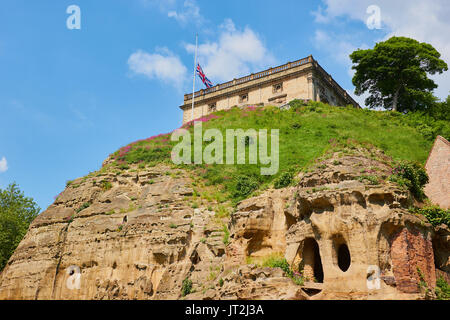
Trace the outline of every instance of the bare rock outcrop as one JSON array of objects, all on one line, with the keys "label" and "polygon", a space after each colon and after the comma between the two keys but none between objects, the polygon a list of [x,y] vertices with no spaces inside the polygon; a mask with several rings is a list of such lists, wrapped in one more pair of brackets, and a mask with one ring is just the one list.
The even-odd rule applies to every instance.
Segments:
[{"label": "bare rock outcrop", "polygon": [[192,194],[190,180],[180,175],[173,177],[167,174],[171,168],[160,167],[133,173],[131,169],[116,175],[110,172],[103,175],[94,175],[73,181],[51,206],[34,221],[25,237],[1,274],[0,281],[0,299],[176,299],[180,297],[181,281],[195,263],[193,256],[202,250],[204,259],[216,260],[219,252],[225,252],[223,243],[212,250],[199,241],[204,227],[212,217],[202,209],[194,210],[186,198]]},{"label": "bare rock outcrop", "polygon": [[[296,186],[275,190],[268,190],[239,204],[228,220],[218,217],[207,200],[193,206],[194,191],[191,175],[185,171],[161,165],[151,168],[133,167],[123,171],[104,170],[73,181],[48,209],[38,217],[0,275],[0,299],[306,299],[418,299],[432,297],[437,275],[449,276],[450,234],[446,225],[435,229],[423,217],[410,214],[407,208],[414,203],[409,192],[383,179],[389,169],[380,153],[377,160],[361,155],[334,156],[318,164],[311,171],[298,175]],[[284,256],[292,270],[301,273],[306,281],[298,286],[281,268],[264,268],[256,265],[273,254]],[[377,181],[361,174],[369,168],[376,168]],[[183,283],[188,279],[191,285],[190,293],[183,297]]]}]

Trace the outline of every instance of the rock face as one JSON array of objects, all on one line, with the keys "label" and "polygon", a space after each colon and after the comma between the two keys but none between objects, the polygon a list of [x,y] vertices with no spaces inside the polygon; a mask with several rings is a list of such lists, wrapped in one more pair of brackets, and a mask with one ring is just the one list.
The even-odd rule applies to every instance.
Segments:
[{"label": "rock face", "polygon": [[[200,247],[214,260],[217,254],[225,252],[224,245],[218,246],[216,254],[207,249],[208,243],[202,244],[198,236],[209,219],[208,214],[188,207],[184,198],[193,194],[187,178],[170,176],[165,174],[169,168],[159,167],[152,171],[144,171],[140,173],[126,173],[116,176],[112,174],[75,180],[58,198],[52,205],[33,222],[28,233],[17,249],[1,276],[0,297],[4,299],[15,298],[34,299],[175,299],[179,297],[182,278],[177,275],[187,274],[192,264],[191,258]],[[112,188],[105,191],[101,189],[103,181],[110,181]],[[88,208],[75,212],[83,203],[92,203]],[[73,268],[81,272],[73,274]],[[76,289],[77,276],[80,283]]]},{"label": "rock face", "polygon": [[450,209],[450,189],[448,181],[450,181],[450,142],[438,135],[429,154],[425,167],[429,176],[429,183],[426,185],[424,190],[429,199],[434,203],[438,204],[441,208]]},{"label": "rock face", "polygon": [[[329,159],[316,166],[314,171],[301,174],[295,187],[267,191],[255,197],[242,201],[228,220],[219,218],[212,209],[213,203],[204,202],[194,206],[195,193],[191,176],[185,171],[162,166],[146,169],[133,168],[120,172],[106,171],[73,181],[51,206],[33,222],[26,236],[0,275],[0,299],[334,299],[418,299],[430,294],[436,283],[436,272],[447,276],[449,271],[449,230],[444,225],[435,231],[425,218],[409,214],[407,209],[413,202],[410,193],[390,183],[377,184],[361,176],[361,169],[375,167],[381,177],[389,168],[381,162],[360,155]],[[284,256],[293,271],[301,271],[306,279],[303,285],[297,285],[279,268],[263,268],[249,262],[260,262],[274,253]],[[184,279],[191,280],[193,290],[185,297],[181,296]]]}]

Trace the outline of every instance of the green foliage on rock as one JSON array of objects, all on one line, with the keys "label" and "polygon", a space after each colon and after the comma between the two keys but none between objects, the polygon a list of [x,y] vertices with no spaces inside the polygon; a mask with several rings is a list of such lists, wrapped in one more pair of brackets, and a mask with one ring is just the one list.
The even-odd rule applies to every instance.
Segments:
[{"label": "green foliage on rock", "polygon": [[283,188],[289,186],[292,182],[294,177],[294,173],[290,171],[286,171],[288,172],[283,172],[276,180],[275,178],[274,187],[277,189]]},{"label": "green foliage on rock", "polygon": [[225,224],[223,224],[223,233],[224,231],[223,242],[226,247],[229,243],[230,232],[227,225]]},{"label": "green foliage on rock", "polygon": [[280,254],[273,254],[269,256],[262,262],[262,267],[279,268],[280,268],[284,271],[285,275],[291,279],[295,283],[300,286],[304,285],[305,280],[301,273],[297,271],[293,271],[290,266],[286,259]]},{"label": "green foliage on rock", "polygon": [[102,180],[101,183],[101,187],[103,191],[106,191],[111,189],[112,188],[112,184],[111,182],[106,180]]},{"label": "green foliage on rock", "polygon": [[450,210],[448,209],[443,209],[438,206],[434,205],[430,205],[432,206],[427,206],[423,208],[414,208],[410,209],[410,212],[417,214],[419,214],[425,216],[432,225],[436,227],[437,226],[443,224],[450,226]]},{"label": "green foliage on rock", "polygon": [[254,177],[245,175],[239,175],[238,177],[237,175],[235,186],[233,192],[233,197],[237,199],[242,199],[246,197],[259,187],[259,183]]},{"label": "green foliage on rock", "polygon": [[422,200],[426,197],[423,190],[424,186],[428,183],[429,178],[423,166],[416,162],[406,162],[399,163],[393,170],[393,174],[390,178],[390,180],[398,183],[408,188],[417,199]]},{"label": "green foliage on rock", "polygon": [[185,278],[182,283],[182,295],[183,297],[191,293],[192,291],[192,282],[189,278]]},{"label": "green foliage on rock", "polygon": [[436,280],[436,286],[435,291],[437,300],[450,300],[450,286],[442,276]]},{"label": "green foliage on rock", "polygon": [[30,224],[39,213],[40,209],[31,197],[25,197],[23,192],[19,188],[17,184],[11,183],[5,190],[0,189],[0,271],[4,268],[7,262],[25,235]]},{"label": "green foliage on rock", "polygon": [[76,213],[78,213],[87,208],[92,204],[90,202],[87,202],[83,203],[77,210],[76,208]]},{"label": "green foliage on rock", "polygon": [[362,182],[366,182],[372,185],[376,185],[379,184],[378,177],[374,175],[363,175],[359,177],[358,180]]},{"label": "green foliage on rock", "polygon": [[276,255],[271,255],[263,262],[262,266],[265,267],[275,268],[279,267],[280,268],[285,272],[287,276],[291,277],[293,273],[287,261],[284,257]]}]

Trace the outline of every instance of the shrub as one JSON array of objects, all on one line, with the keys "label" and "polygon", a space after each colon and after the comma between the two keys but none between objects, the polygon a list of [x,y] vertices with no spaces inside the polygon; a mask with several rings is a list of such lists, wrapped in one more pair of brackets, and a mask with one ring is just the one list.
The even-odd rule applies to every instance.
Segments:
[{"label": "shrub", "polygon": [[233,197],[238,198],[244,198],[250,194],[255,190],[258,188],[259,184],[257,180],[252,177],[244,175],[239,175],[236,180],[235,189],[233,193]]},{"label": "shrub", "polygon": [[293,179],[294,175],[292,172],[288,171],[283,173],[276,179],[274,183],[274,187],[277,189],[286,187],[291,184]]},{"label": "shrub", "polygon": [[295,99],[291,101],[290,100],[289,104],[291,108],[293,111],[297,111],[301,109],[301,107],[307,106],[307,103],[302,100],[298,99]]},{"label": "shrub", "polygon": [[450,286],[442,276],[438,278],[436,282],[436,289],[435,287],[436,298],[439,300],[450,300]]},{"label": "shrub", "polygon": [[358,180],[362,182],[367,181],[372,185],[376,185],[380,183],[379,182],[377,176],[369,175],[363,175],[358,178]]},{"label": "shrub", "polygon": [[450,223],[450,210],[441,209],[439,206],[431,205],[433,206],[429,206],[422,208],[413,208],[409,211],[416,214],[420,214],[425,216],[432,225],[436,227],[437,226],[441,224],[446,224],[444,225],[450,226],[449,221]]},{"label": "shrub", "polygon": [[294,282],[296,284],[300,286],[304,285],[304,282],[305,280],[301,272],[295,271],[292,276],[291,278]]},{"label": "shrub", "polygon": [[102,180],[101,182],[101,186],[102,190],[106,191],[111,189],[112,188],[112,184],[111,182],[106,180]]},{"label": "shrub", "polygon": [[421,200],[425,198],[423,187],[429,182],[428,176],[424,168],[419,163],[415,162],[407,162],[403,162],[393,168],[393,174],[390,178],[390,180],[406,186],[417,199]]},{"label": "shrub", "polygon": [[277,268],[278,267],[282,269],[289,277],[293,277],[293,273],[286,259],[283,257],[279,255],[271,255],[263,262],[262,266],[265,267]]},{"label": "shrub", "polygon": [[301,286],[304,285],[305,280],[301,272],[299,271],[293,271],[290,267],[287,261],[282,255],[278,254],[272,254],[263,261],[262,266],[264,267],[277,268],[277,267],[282,269],[289,278],[291,278],[294,283]]},{"label": "shrub", "polygon": [[192,291],[192,282],[189,278],[185,278],[182,283],[182,296],[185,296],[191,293]]}]

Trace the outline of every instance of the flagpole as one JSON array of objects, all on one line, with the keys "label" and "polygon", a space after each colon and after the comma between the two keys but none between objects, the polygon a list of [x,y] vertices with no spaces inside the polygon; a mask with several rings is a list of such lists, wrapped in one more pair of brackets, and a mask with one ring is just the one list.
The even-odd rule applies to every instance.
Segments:
[{"label": "flagpole", "polygon": [[198,34],[196,34],[196,44],[195,55],[194,66],[193,83],[192,103],[192,107],[191,120],[192,122],[194,119],[194,109],[195,91],[195,84],[197,61],[198,40]]}]

